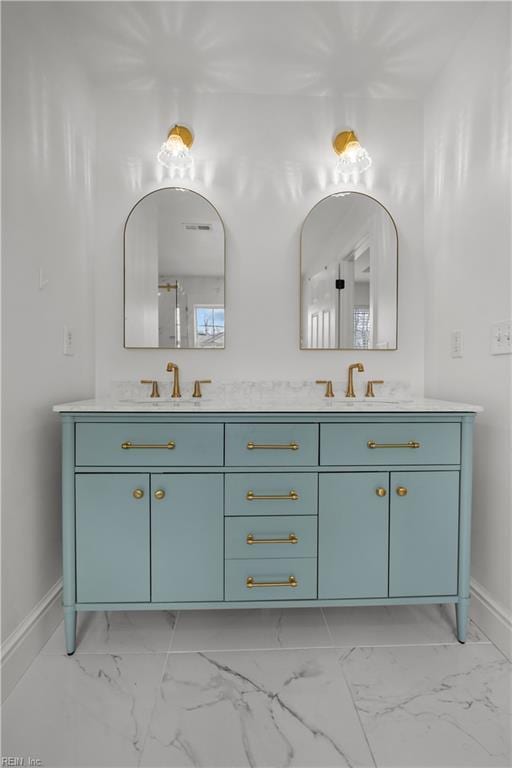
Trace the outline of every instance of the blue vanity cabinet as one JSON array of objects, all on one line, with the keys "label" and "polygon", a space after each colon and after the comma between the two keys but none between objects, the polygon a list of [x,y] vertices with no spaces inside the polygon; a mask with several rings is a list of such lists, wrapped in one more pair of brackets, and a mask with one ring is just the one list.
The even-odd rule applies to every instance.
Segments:
[{"label": "blue vanity cabinet", "polygon": [[459,527],[459,471],[410,471],[398,472],[362,472],[325,474],[320,477],[319,502],[319,598],[355,598],[448,596],[457,594],[457,566]]},{"label": "blue vanity cabinet", "polygon": [[319,477],[319,548],[318,552],[319,570],[318,596],[322,599],[361,598],[382,598],[388,595],[388,585],[389,475],[385,472],[352,472],[348,473],[326,473]]},{"label": "blue vanity cabinet", "polygon": [[151,564],[152,586],[151,593],[153,602],[173,602],[218,601],[223,600],[224,562],[223,550],[224,530],[223,491],[224,479],[222,474],[151,474],[152,495],[151,508]]},{"label": "blue vanity cabinet", "polygon": [[342,412],[325,408],[316,412],[217,413],[189,406],[183,410],[62,412],[63,456],[63,598],[67,651],[75,652],[76,611],[367,605],[392,605],[422,603],[453,603],[456,607],[458,639],[464,641],[469,609],[472,446],[473,412]]},{"label": "blue vanity cabinet", "polygon": [[80,603],[110,602],[114,603],[146,601],[150,600],[150,479],[148,474],[76,474],[76,600]]},{"label": "blue vanity cabinet", "polygon": [[457,563],[459,530],[459,471],[435,471],[417,472],[407,471],[403,472],[392,472],[390,478],[390,546],[389,593],[390,597],[453,595],[457,593],[458,581]]}]

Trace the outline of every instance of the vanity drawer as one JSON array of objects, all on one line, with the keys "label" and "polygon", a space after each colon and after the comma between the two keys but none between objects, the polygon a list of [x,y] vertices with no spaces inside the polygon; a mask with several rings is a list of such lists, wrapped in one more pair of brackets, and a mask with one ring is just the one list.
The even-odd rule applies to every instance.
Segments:
[{"label": "vanity drawer", "polygon": [[318,482],[316,473],[264,473],[252,473],[226,474],[225,487],[225,512],[226,516],[251,515],[317,515],[317,490]]},{"label": "vanity drawer", "polygon": [[[281,559],[271,559],[227,560],[225,564],[225,601],[261,601],[305,599],[315,599],[317,595],[317,558],[283,558]],[[248,585],[250,579],[255,584],[251,589]],[[297,586],[290,586],[293,582]]]},{"label": "vanity drawer", "polygon": [[226,424],[226,466],[309,466],[318,464],[318,426],[314,424]]},{"label": "vanity drawer", "polygon": [[324,465],[385,465],[458,464],[460,460],[460,425],[456,423],[410,423],[321,424],[320,463]]},{"label": "vanity drawer", "polygon": [[221,466],[223,462],[223,424],[129,423],[77,423],[76,428],[76,465],[83,466]]},{"label": "vanity drawer", "polygon": [[317,516],[268,516],[226,518],[225,523],[225,555],[226,559],[239,558],[258,558],[317,557]]}]

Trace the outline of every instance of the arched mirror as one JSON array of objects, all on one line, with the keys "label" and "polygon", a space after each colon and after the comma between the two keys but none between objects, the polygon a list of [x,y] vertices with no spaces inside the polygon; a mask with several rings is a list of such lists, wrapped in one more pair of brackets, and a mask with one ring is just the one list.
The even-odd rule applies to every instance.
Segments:
[{"label": "arched mirror", "polygon": [[124,346],[128,348],[155,348],[216,349],[223,348],[225,335],[224,308],[225,241],[223,223],[215,208],[206,198],[190,190],[178,188],[163,188],[150,193],[137,202],[127,218],[124,233]]},{"label": "arched mirror", "polygon": [[398,240],[395,223],[386,208],[375,199],[365,194],[356,192],[341,192],[324,198],[310,211],[303,224],[301,239],[301,349],[342,349],[397,350],[397,308]]}]

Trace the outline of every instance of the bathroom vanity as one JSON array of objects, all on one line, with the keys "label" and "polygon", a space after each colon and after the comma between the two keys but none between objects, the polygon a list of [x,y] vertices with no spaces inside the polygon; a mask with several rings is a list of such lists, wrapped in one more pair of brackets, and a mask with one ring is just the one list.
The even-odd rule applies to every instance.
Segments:
[{"label": "bathroom vanity", "polygon": [[76,611],[366,605],[370,604],[455,603],[458,639],[464,643],[469,606],[472,431],[476,407],[428,400],[398,404],[366,402],[302,405],[233,406],[212,402],[148,403],[87,401],[54,407],[62,417],[63,455],[63,550],[64,606],[67,652],[75,652]]}]

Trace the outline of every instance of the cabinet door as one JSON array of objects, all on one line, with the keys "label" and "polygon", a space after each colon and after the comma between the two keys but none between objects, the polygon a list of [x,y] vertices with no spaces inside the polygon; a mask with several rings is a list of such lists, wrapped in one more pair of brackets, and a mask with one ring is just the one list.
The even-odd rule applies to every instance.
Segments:
[{"label": "cabinet door", "polygon": [[77,602],[87,603],[124,602],[141,602],[150,600],[150,551],[149,476],[145,474],[78,474],[76,478],[76,556]]},{"label": "cabinet door", "polygon": [[218,601],[223,599],[223,476],[218,474],[151,474],[152,492],[151,521],[152,583],[152,602],[203,601]]},{"label": "cabinet door", "polygon": [[390,507],[390,597],[413,596],[453,595],[457,592],[459,492],[459,473],[455,471],[427,471],[423,472],[391,472]]},{"label": "cabinet door", "polygon": [[389,473],[364,473],[336,473],[321,474],[319,482],[319,581],[318,595],[320,599],[386,597],[388,590],[388,522],[389,516],[388,495]]}]

